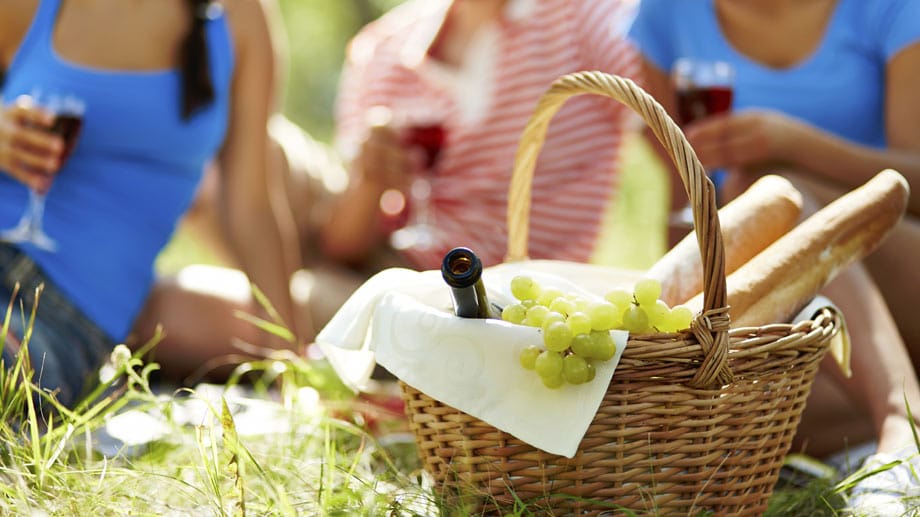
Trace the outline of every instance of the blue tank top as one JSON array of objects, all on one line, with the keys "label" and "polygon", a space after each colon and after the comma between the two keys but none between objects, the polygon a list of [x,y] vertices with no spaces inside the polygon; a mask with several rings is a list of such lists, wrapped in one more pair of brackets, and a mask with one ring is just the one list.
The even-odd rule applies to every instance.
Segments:
[{"label": "blue tank top", "polygon": [[[207,22],[206,31],[215,101],[185,121],[180,114],[181,91],[180,74],[176,69],[148,71],[97,70],[62,60],[53,47],[52,36],[61,0],[41,0],[31,25],[6,74],[2,95],[4,104],[33,91],[71,93],[86,102],[81,137],[48,193],[44,223],[46,233],[58,242],[57,252],[46,252],[24,243],[20,247],[74,303],[116,341],[124,340],[148,293],[154,279],[153,262],[172,235],[179,219],[190,204],[207,161],[213,157],[223,141],[228,121],[230,85],[233,68],[233,49],[228,27],[223,15]],[[0,174],[0,229],[16,224],[26,207],[27,189],[5,173]]]},{"label": "blue tank top", "polygon": [[834,134],[863,145],[881,148],[886,146],[884,113],[885,67],[896,53],[920,40],[920,0],[838,0],[818,47],[806,58],[792,67],[781,69],[770,68],[750,59],[736,50],[725,36],[719,24],[713,0],[643,0],[629,34],[646,59],[667,73],[679,57],[727,61],[734,67],[736,76],[733,104],[735,110],[766,108],[787,113]]}]

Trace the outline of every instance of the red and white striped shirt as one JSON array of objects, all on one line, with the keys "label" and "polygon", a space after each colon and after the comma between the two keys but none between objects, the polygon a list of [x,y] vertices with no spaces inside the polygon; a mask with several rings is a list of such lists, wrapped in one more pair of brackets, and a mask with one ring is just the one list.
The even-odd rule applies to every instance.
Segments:
[{"label": "red and white striped shirt", "polygon": [[[454,246],[467,246],[476,251],[486,265],[501,263],[506,251],[506,205],[512,167],[520,136],[538,101],[552,81],[565,74],[583,70],[598,70],[634,78],[639,73],[638,55],[625,40],[626,26],[633,14],[634,2],[617,0],[509,0],[506,14],[486,41],[489,55],[477,57],[465,75],[448,76],[425,54],[449,12],[450,0],[408,0],[365,28],[351,42],[337,102],[337,145],[347,158],[366,136],[366,111],[375,105],[389,106],[397,117],[433,117],[443,121],[448,137],[432,185],[431,208],[438,230],[437,245],[427,251],[407,250],[408,259],[421,269],[437,269],[445,252]],[[529,257],[586,262],[591,257],[607,202],[614,197],[618,184],[618,154],[628,110],[614,100],[593,96],[578,96],[568,101],[553,120],[539,158],[532,187]]]}]

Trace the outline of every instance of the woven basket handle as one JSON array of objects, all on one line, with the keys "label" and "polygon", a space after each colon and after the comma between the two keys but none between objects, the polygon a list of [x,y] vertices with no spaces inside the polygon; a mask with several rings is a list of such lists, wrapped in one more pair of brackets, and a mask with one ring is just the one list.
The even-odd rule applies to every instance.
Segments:
[{"label": "woven basket handle", "polygon": [[556,80],[542,97],[523,132],[516,155],[510,186],[507,214],[508,242],[506,261],[512,262],[527,259],[527,254],[532,181],[538,155],[544,141],[551,119],[567,99],[582,94],[594,94],[609,97],[626,105],[642,116],[667,151],[679,173],[692,206],[693,217],[702,260],[704,287],[704,309],[694,320],[692,329],[700,343],[704,356],[697,372],[690,385],[696,387],[710,387],[728,384],[733,379],[728,364],[729,324],[724,266],[724,250],[713,185],[682,132],[658,102],[629,79],[598,72],[579,72],[563,76]]}]

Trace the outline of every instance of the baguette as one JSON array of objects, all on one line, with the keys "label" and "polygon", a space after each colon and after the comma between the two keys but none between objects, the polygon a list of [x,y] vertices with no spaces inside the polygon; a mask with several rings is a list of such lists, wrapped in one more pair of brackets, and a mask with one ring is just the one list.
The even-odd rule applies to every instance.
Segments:
[{"label": "baguette", "polygon": [[[743,193],[719,210],[720,223],[725,251],[725,275],[730,274],[794,227],[801,213],[802,205],[802,194],[785,178],[775,175],[768,175],[760,178]],[[647,272],[647,276],[658,280],[662,286],[661,299],[671,306],[683,302],[703,289],[702,267],[699,249],[695,233],[691,232],[656,262]]]},{"label": "baguette", "polygon": [[[862,186],[842,196],[810,217],[733,273],[727,277],[727,297],[733,327],[754,326],[786,322],[803,308],[818,292],[848,265],[861,259],[876,249],[904,215],[909,189],[908,182],[898,173],[890,169],[882,171]],[[698,312],[702,309],[702,292],[687,303],[691,310]]]}]

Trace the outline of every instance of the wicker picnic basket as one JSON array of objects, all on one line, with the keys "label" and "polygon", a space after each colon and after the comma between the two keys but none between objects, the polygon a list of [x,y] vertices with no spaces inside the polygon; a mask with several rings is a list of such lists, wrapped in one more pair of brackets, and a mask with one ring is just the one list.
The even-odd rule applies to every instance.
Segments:
[{"label": "wicker picnic basket", "polygon": [[623,103],[641,115],[670,154],[679,171],[690,199],[704,270],[704,308],[686,333],[631,336],[601,405],[573,459],[545,453],[480,420],[444,404],[403,383],[406,410],[425,470],[432,475],[440,493],[482,511],[507,509],[519,500],[557,515],[614,515],[623,510],[644,514],[693,514],[710,511],[720,515],[750,515],[764,512],[798,424],[818,366],[840,324],[836,314],[826,309],[804,322],[731,329],[727,309],[723,245],[713,187],[685,137],[659,104],[630,80],[597,72],[581,72],[560,77],[543,96],[522,135],[511,182],[508,212],[509,237],[507,262],[526,259],[532,175],[551,118],[568,98],[585,93],[606,96]]}]

